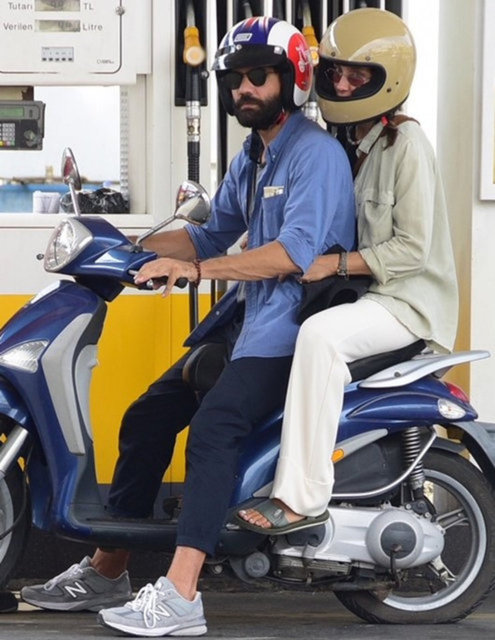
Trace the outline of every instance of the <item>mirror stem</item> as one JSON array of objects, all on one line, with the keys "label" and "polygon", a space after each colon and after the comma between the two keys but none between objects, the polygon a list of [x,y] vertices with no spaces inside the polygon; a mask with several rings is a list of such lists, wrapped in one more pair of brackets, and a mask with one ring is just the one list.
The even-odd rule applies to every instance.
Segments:
[{"label": "mirror stem", "polygon": [[71,197],[75,215],[80,217],[81,213],[78,200],[78,195],[75,188],[73,183],[69,181],[69,187],[71,195]]},{"label": "mirror stem", "polygon": [[136,245],[140,245],[144,240],[158,231],[167,225],[174,220],[175,216],[174,214],[159,224],[138,237],[136,241]]}]

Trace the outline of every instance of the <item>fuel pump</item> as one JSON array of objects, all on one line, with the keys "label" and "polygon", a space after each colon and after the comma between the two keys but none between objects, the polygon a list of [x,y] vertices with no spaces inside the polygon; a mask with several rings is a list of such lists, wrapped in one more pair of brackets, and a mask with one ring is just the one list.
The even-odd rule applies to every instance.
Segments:
[{"label": "fuel pump", "polygon": [[[205,19],[206,9],[206,3],[193,0],[187,0],[186,3],[176,2],[178,20],[185,24],[182,51],[183,74],[178,64],[176,77],[180,80],[182,74],[183,84],[183,96],[176,95],[176,105],[182,99],[186,109],[188,179],[200,183],[200,143],[201,121],[201,103],[206,104],[206,89],[205,84],[208,74],[204,64],[206,57],[206,53],[201,43],[200,33],[201,21],[196,17],[202,15]],[[198,294],[195,286],[189,285],[189,318],[191,330],[198,324]],[[203,33],[206,33],[205,29],[201,29]]]},{"label": "fuel pump", "polygon": [[265,9],[263,0],[238,0],[233,2],[233,7],[232,24],[233,24],[250,17],[266,15],[264,9]]},{"label": "fuel pump", "polygon": [[[315,68],[318,63],[318,42],[313,24],[310,4],[309,0],[303,0],[299,7],[302,17],[302,32],[310,49],[312,63]],[[314,76],[311,91],[307,103],[303,106],[303,110],[307,118],[316,122],[318,119],[318,107],[316,94]]]},{"label": "fuel pump", "polygon": [[328,18],[327,23],[325,27],[343,13],[356,9],[366,7],[379,8],[388,10],[400,16],[402,15],[402,0],[321,0],[320,3],[327,12]]}]

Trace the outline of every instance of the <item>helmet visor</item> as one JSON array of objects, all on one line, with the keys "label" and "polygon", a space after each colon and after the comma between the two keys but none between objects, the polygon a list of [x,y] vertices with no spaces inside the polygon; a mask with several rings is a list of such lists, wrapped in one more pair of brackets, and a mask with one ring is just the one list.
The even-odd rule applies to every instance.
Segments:
[{"label": "helmet visor", "polygon": [[[320,57],[319,63],[316,69],[315,89],[317,93],[321,98],[332,101],[348,101],[366,98],[374,95],[384,86],[386,75],[384,68],[379,65],[355,63]],[[339,96],[336,89],[336,86],[344,75],[343,68],[348,70],[345,75],[348,84],[352,89],[351,95]],[[364,68],[371,73],[371,77],[359,72]]]}]

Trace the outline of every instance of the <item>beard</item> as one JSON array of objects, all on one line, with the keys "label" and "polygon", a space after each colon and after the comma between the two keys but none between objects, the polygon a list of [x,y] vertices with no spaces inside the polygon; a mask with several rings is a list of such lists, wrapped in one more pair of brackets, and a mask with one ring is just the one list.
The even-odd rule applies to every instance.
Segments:
[{"label": "beard", "polygon": [[[240,98],[234,105],[234,114],[239,122],[242,126],[258,130],[266,130],[275,124],[283,110],[282,100],[281,97],[271,98],[264,101],[247,95]],[[254,107],[251,109],[241,109],[245,104]]]}]

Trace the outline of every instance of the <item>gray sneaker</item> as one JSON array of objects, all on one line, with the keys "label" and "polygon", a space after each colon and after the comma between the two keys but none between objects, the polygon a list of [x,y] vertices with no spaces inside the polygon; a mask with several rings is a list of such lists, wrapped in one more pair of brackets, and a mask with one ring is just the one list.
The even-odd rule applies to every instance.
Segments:
[{"label": "gray sneaker", "polygon": [[161,576],[154,585],[148,584],[139,591],[135,599],[122,607],[101,610],[98,615],[98,622],[103,625],[133,636],[153,637],[170,636],[200,636],[207,632],[206,621],[204,617],[201,596],[198,592],[193,602],[182,597],[177,591],[171,581]]},{"label": "gray sneaker", "polygon": [[76,611],[87,610],[96,612],[105,607],[122,604],[129,600],[133,595],[127,570],[116,579],[109,579],[99,574],[91,567],[90,559],[87,555],[79,564],[75,564],[65,571],[42,585],[28,586],[22,589],[20,595],[25,602],[43,609],[66,611]]}]

